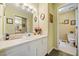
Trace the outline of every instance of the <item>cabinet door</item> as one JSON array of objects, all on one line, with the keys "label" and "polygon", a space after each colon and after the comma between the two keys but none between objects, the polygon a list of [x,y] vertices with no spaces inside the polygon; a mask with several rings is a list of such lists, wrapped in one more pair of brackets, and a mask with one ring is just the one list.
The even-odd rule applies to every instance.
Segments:
[{"label": "cabinet door", "polygon": [[33,56],[44,56],[47,52],[47,37],[43,38],[41,38],[37,40],[30,42],[29,46],[30,44],[30,55]]},{"label": "cabinet door", "polygon": [[37,50],[36,46],[36,44],[37,46],[36,41],[33,41],[29,43],[30,51],[29,52],[29,56],[36,56],[36,48]]},{"label": "cabinet door", "polygon": [[42,43],[43,49],[42,47],[43,53],[44,56],[47,52],[47,37],[43,37],[45,38],[42,38]]},{"label": "cabinet door", "polygon": [[33,56],[41,56],[42,54],[42,43],[41,39],[40,39],[30,42],[30,55]]},{"label": "cabinet door", "polygon": [[6,53],[7,56],[25,56],[29,55],[29,49],[27,44],[22,44],[8,49],[7,49],[5,53]]},{"label": "cabinet door", "polygon": [[37,42],[36,48],[38,48],[36,50],[37,54],[36,55],[38,56],[42,56],[43,54],[43,48],[41,47],[43,47],[42,43],[42,39],[38,39]]}]

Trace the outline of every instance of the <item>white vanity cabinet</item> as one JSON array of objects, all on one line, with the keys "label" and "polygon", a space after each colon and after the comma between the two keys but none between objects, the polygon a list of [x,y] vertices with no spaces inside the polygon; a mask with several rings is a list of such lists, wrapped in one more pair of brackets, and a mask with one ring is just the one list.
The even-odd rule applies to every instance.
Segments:
[{"label": "white vanity cabinet", "polygon": [[36,56],[37,52],[36,53],[37,47],[37,42],[39,41],[36,40],[34,41],[29,42],[30,51],[29,52],[29,56]]},{"label": "white vanity cabinet", "polygon": [[37,43],[38,43],[36,51],[38,53],[35,55],[39,56],[43,56],[46,55],[47,51],[47,37],[42,37],[44,38],[40,38]]},{"label": "white vanity cabinet", "polygon": [[28,57],[29,53],[29,45],[25,43],[22,44],[9,48],[5,51],[5,55],[8,56],[26,56],[27,55]]},{"label": "white vanity cabinet", "polygon": [[44,38],[40,38],[40,39],[29,42],[29,46],[30,50],[29,52],[29,56],[44,56],[47,52],[47,37],[42,37]]},{"label": "white vanity cabinet", "polygon": [[3,54],[7,56],[44,56],[47,52],[47,37],[41,37],[43,38],[38,38],[38,39],[27,42],[16,45],[9,48],[4,51]]},{"label": "white vanity cabinet", "polygon": [[47,37],[43,37],[45,38],[42,38],[42,45],[43,49],[42,47],[43,53],[42,51],[43,54],[41,55],[46,55],[47,53]]}]

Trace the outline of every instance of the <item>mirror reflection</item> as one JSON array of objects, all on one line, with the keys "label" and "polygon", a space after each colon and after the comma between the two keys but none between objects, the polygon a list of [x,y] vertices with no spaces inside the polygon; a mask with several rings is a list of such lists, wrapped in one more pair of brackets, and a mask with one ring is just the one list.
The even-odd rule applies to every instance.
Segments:
[{"label": "mirror reflection", "polygon": [[26,21],[27,19],[22,17],[16,16],[15,19],[15,33],[22,33],[27,32],[27,22]]},{"label": "mirror reflection", "polygon": [[[4,12],[4,17],[6,18],[3,18],[7,21],[5,22],[4,23],[4,34],[7,34],[5,33],[10,34],[16,34],[21,33],[32,32],[33,18],[33,13],[32,12],[21,8],[22,6],[21,2],[17,7],[16,4],[12,3],[10,3],[12,4],[8,3],[3,7],[5,7]],[[19,7],[19,5],[20,5],[20,6]]]}]

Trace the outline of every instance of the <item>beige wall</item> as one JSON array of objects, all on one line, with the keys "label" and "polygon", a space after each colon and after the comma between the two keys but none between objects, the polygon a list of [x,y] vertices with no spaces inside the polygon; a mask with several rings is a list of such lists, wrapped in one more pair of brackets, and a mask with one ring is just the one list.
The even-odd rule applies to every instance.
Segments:
[{"label": "beige wall", "polygon": [[[34,28],[37,27],[43,28],[42,29],[42,34],[48,33],[48,4],[46,3],[41,3],[37,4],[32,5],[35,7],[36,11],[33,15],[33,31],[34,33]],[[40,16],[43,12],[45,15],[45,19],[43,20],[40,19]],[[37,22],[34,21],[34,17],[36,16],[37,18]]]},{"label": "beige wall", "polygon": [[53,22],[54,23],[50,23],[49,21],[48,29],[49,27],[48,32],[48,49],[51,50],[52,48],[56,48],[56,42],[57,38],[56,40],[57,36],[56,33],[57,35],[57,24],[56,26],[57,22],[57,18],[56,20],[57,16],[57,12],[56,14],[57,10],[56,11],[57,7],[56,4],[48,4],[49,9],[48,12],[53,15],[53,20],[52,18]]},{"label": "beige wall", "polygon": [[[70,23],[71,20],[76,20],[75,15],[75,10],[67,12],[66,13],[58,14],[58,22],[59,26],[58,24],[59,28],[59,38],[62,39],[67,40],[67,33],[71,31],[75,32],[75,25],[71,25],[71,21]],[[67,19],[69,19],[69,24],[61,24],[61,23],[65,22],[63,21]]]},{"label": "beige wall", "polygon": [[[47,34],[48,32],[48,4],[46,3],[40,3],[39,6],[39,27],[42,28],[42,34]],[[40,16],[42,13],[45,14],[45,19],[43,21],[40,17]]]},{"label": "beige wall", "polygon": [[0,5],[0,39],[3,35],[3,9],[4,11],[3,5]]},{"label": "beige wall", "polygon": [[[31,5],[35,8],[35,12],[33,13],[33,32],[35,32],[34,30],[37,26],[38,27],[39,15],[39,4],[35,4],[37,3],[33,4],[33,2]],[[35,22],[34,18],[37,17],[37,21]]]},{"label": "beige wall", "polygon": [[[34,28],[39,26],[42,30],[42,34],[48,34],[48,4],[46,3],[39,3],[38,5],[37,3],[35,7],[36,11],[33,15],[33,31],[34,33]],[[40,19],[40,16],[42,13],[45,14],[45,19],[43,20]],[[37,22],[34,21],[34,17],[37,16]],[[48,39],[49,43],[48,41],[48,46],[50,45],[52,41],[49,41],[49,39]],[[48,47],[48,52],[50,48]],[[35,5],[34,3],[33,7]],[[50,28],[50,30],[51,30],[51,29]],[[50,35],[51,35],[51,34],[50,33]]]}]

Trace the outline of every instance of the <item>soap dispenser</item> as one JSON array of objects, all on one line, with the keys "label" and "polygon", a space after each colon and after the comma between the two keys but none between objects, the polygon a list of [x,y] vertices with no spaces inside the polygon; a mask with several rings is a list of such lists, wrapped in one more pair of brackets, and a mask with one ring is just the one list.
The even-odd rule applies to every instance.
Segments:
[{"label": "soap dispenser", "polygon": [[5,40],[9,40],[9,34],[7,32],[6,35]]}]

